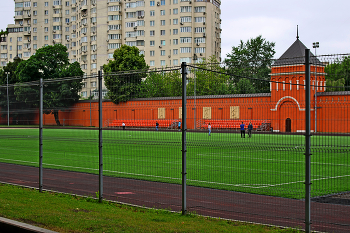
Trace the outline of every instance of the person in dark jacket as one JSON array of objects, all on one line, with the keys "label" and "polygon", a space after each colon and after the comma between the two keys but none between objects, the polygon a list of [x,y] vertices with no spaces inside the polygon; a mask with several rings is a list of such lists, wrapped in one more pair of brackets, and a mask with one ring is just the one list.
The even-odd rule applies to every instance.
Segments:
[{"label": "person in dark jacket", "polygon": [[249,122],[248,128],[248,132],[249,138],[251,138],[251,134],[253,129],[253,126],[251,122]]},{"label": "person in dark jacket", "polygon": [[245,138],[245,125],[242,121],[242,124],[240,126],[241,134],[241,138]]}]

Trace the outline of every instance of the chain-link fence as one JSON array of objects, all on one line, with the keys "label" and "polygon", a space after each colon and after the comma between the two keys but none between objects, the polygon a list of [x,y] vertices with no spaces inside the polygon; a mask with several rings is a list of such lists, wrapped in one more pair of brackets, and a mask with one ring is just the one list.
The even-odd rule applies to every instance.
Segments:
[{"label": "chain-link fence", "polygon": [[[34,83],[4,85],[0,87],[1,97],[0,103],[1,113],[0,145],[2,152],[0,158],[1,181],[44,189],[90,196],[142,206],[168,209],[230,219],[329,232],[348,232],[350,228],[348,213],[350,209],[350,178],[349,135],[350,129],[348,125],[349,101],[347,66],[347,55],[304,57],[274,60],[268,69],[237,69],[229,64],[195,64],[156,70],[110,73],[91,77],[50,80]],[[78,82],[94,82],[99,80],[94,98],[73,102],[73,96],[63,94],[63,87]],[[102,77],[109,91],[102,101],[102,94]],[[40,86],[43,94],[40,102]]]}]

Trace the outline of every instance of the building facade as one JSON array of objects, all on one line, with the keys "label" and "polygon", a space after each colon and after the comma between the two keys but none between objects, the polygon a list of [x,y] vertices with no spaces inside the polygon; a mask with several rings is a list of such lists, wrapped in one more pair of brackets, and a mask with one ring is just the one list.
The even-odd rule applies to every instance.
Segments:
[{"label": "building facade", "polygon": [[[113,52],[123,44],[138,47],[140,51],[145,57],[146,63],[152,68],[181,65],[181,62],[195,63],[214,55],[221,62],[221,0],[147,0],[143,1],[129,0],[15,0],[14,24],[9,24],[7,30],[8,34],[1,35],[0,52],[0,67],[4,66],[17,56],[22,59],[28,59],[39,48],[57,43],[64,44],[68,49],[70,62],[79,61],[82,69],[87,75],[96,74],[102,65],[113,59]],[[87,98],[97,85],[97,79],[85,82],[81,95]]]}]

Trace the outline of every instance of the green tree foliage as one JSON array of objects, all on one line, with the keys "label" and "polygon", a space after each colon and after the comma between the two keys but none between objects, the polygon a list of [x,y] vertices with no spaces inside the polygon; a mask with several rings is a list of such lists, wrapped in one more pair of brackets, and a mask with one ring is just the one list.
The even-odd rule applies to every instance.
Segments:
[{"label": "green tree foliage", "polygon": [[329,64],[325,67],[325,73],[327,73],[326,78],[326,83],[327,87],[326,91],[345,91],[343,90],[349,91],[350,89],[350,57],[345,57],[341,60],[337,60],[336,62]]},{"label": "green tree foliage", "polygon": [[256,91],[254,85],[252,85],[251,80],[246,78],[242,78],[234,85],[230,85],[230,92],[234,94],[249,94],[256,93]]},{"label": "green tree foliage", "polygon": [[[231,53],[227,54],[228,59],[225,59],[225,63],[228,68],[229,73],[233,75],[231,78],[231,86],[237,85],[241,78],[250,78],[250,83],[254,88],[256,92],[269,92],[269,82],[270,78],[269,76],[271,68],[272,63],[272,59],[275,53],[274,47],[276,43],[267,41],[261,35],[250,39],[245,43],[241,40],[239,45],[237,47],[233,46]],[[234,87],[235,90],[238,91],[238,87]],[[261,80],[267,80],[265,81],[259,81]]]},{"label": "green tree foliage", "polygon": [[[229,94],[228,91],[229,91],[228,86],[229,76],[225,74],[225,70],[220,65],[217,60],[215,56],[211,56],[208,60],[205,60],[198,64],[195,64],[200,68],[192,69],[190,74],[188,75],[187,94],[192,97],[195,94],[198,96],[209,95],[222,95]],[[194,88],[196,91],[194,94]]]},{"label": "green tree foliage", "polygon": [[[41,78],[45,80],[53,80],[49,82],[45,82],[44,89],[44,114],[54,114],[57,125],[61,125],[57,114],[60,110],[63,111],[68,107],[78,101],[80,97],[78,93],[82,87],[82,78],[83,73],[78,62],[73,63],[69,63],[67,48],[59,43],[53,46],[48,46],[38,49],[35,54],[31,56],[28,60],[23,61],[18,65],[16,73],[20,83],[37,81]],[[38,107],[39,103],[39,89],[37,86],[29,85],[22,85],[18,87],[15,87],[15,93],[17,100],[21,101],[31,107]],[[75,79],[65,80],[64,77],[76,77]]]},{"label": "green tree foliage", "polygon": [[145,98],[158,97],[181,96],[182,92],[182,81],[180,71],[178,70],[167,71],[161,70],[160,71],[154,70],[149,73],[146,78],[141,84],[141,89],[139,97]]},{"label": "green tree foliage", "polygon": [[[27,124],[34,118],[34,114],[30,112],[26,111],[26,104],[21,101],[17,100],[17,99],[14,93],[14,88],[13,84],[19,83],[18,75],[17,77],[16,70],[18,65],[22,60],[16,58],[14,62],[9,62],[0,72],[0,86],[2,86],[0,89],[0,103],[1,113],[2,117],[7,117],[8,102],[9,102],[10,118],[11,121],[10,124],[14,124],[15,121],[19,124]],[[7,78],[8,76],[8,82],[9,86],[7,88]],[[7,97],[10,99],[7,102]],[[7,90],[8,88],[8,97],[7,94]],[[9,73],[7,76],[7,71]]]},{"label": "green tree foliage", "polygon": [[[140,54],[138,47],[132,46],[122,45],[119,49],[115,50],[113,54],[114,60],[103,66],[103,70],[106,74],[104,78],[106,86],[108,90],[107,96],[111,101],[115,103],[124,102],[134,97],[137,97],[140,91],[140,87],[142,79],[146,77],[145,73],[141,74],[136,72],[133,74],[123,75],[121,71],[147,70],[149,68],[144,59],[144,55]],[[115,73],[114,75],[111,73]]]}]

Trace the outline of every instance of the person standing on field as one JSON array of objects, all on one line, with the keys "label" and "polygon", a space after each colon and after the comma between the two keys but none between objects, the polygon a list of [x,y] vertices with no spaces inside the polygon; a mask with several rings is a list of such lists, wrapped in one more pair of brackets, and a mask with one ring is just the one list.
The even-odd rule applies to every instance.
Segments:
[{"label": "person standing on field", "polygon": [[158,132],[159,125],[158,121],[157,123],[156,121],[156,129]]},{"label": "person standing on field", "polygon": [[210,122],[208,125],[209,136],[211,136],[211,127],[212,129]]},{"label": "person standing on field", "polygon": [[178,129],[180,132],[181,128],[181,121],[179,121],[178,124]]},{"label": "person standing on field", "polygon": [[240,126],[241,134],[241,138],[245,138],[245,125],[242,121],[242,124]]},{"label": "person standing on field", "polygon": [[123,121],[122,126],[123,130],[125,130],[125,123]]},{"label": "person standing on field", "polygon": [[253,129],[253,126],[251,122],[249,122],[248,128],[248,132],[249,138],[251,138],[251,134]]}]

